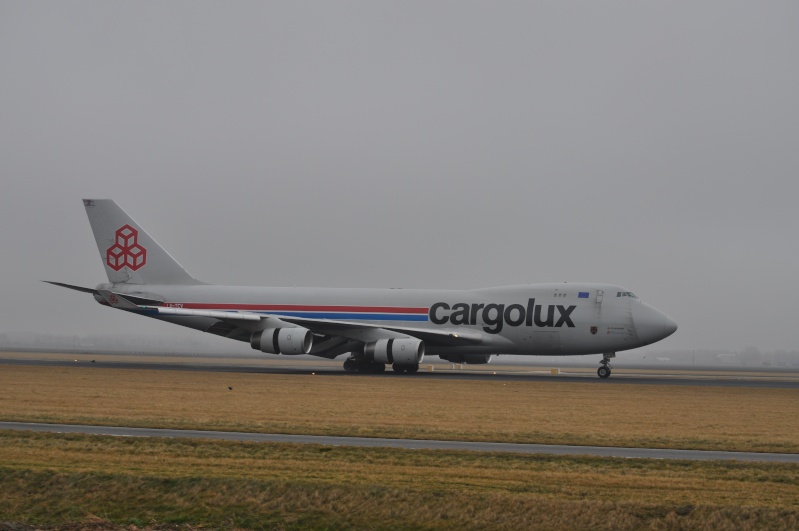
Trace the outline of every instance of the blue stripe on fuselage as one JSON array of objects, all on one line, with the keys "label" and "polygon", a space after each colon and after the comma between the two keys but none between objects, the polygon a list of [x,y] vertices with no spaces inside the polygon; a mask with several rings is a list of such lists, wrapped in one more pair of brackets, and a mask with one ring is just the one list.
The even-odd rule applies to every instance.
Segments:
[{"label": "blue stripe on fuselage", "polygon": [[383,321],[411,321],[424,322],[428,321],[428,315],[410,314],[361,313],[347,313],[333,312],[329,313],[323,312],[293,312],[275,311],[273,312],[256,312],[272,315],[292,317],[311,318],[338,320],[360,320]]}]

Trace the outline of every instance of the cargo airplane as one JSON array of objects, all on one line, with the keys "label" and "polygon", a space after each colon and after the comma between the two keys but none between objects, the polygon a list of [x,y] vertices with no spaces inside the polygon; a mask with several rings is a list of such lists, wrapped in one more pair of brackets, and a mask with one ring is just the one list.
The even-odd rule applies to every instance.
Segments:
[{"label": "cargo airplane", "polygon": [[92,294],[97,302],[114,308],[249,343],[252,348],[268,354],[298,355],[307,354],[331,359],[347,354],[343,369],[349,372],[380,373],[390,364],[395,372],[416,372],[426,353],[454,363],[488,364],[494,355],[547,356],[604,354],[597,372],[602,379],[611,376],[610,360],[619,351],[638,348],[658,341],[676,332],[677,323],[620,286],[594,283],[551,283],[462,290],[301,288],[280,288],[209,285],[194,278],[139,225],[111,199],[83,199],[84,204],[109,282],[90,288],[56,282],[52,284]]}]

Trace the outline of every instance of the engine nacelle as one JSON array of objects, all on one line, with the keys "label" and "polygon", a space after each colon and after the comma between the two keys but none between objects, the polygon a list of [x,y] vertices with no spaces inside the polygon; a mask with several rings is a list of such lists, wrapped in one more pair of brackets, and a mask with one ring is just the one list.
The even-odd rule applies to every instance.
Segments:
[{"label": "engine nacelle", "polygon": [[454,363],[477,364],[489,364],[493,356],[490,354],[451,354],[449,355],[439,355],[440,359]]},{"label": "engine nacelle", "polygon": [[292,328],[266,329],[262,331],[254,332],[251,337],[251,344],[252,348],[266,353],[277,354],[296,355],[309,353],[312,347],[313,341],[313,335],[311,331],[305,328],[299,327]]},{"label": "engine nacelle", "polygon": [[401,338],[399,339],[383,339],[366,344],[364,348],[364,353],[367,360],[379,363],[390,364],[396,363],[400,365],[417,366],[423,359],[425,350],[423,341],[413,338]]}]

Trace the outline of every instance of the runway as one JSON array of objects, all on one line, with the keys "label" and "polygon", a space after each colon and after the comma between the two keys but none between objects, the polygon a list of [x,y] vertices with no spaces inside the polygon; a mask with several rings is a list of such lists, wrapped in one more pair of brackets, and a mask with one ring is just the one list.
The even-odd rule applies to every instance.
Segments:
[{"label": "runway", "polygon": [[692,460],[723,460],[757,462],[799,463],[799,454],[686,450],[553,445],[452,441],[348,437],[208,431],[56,424],[10,422],[0,422],[0,429],[8,430],[59,433],[73,433],[127,437],[151,437],[205,439],[250,442],[267,442],[377,448],[388,448],[481,452],[505,452],[526,454],[573,455],[625,458]]},{"label": "runway", "polygon": [[[540,367],[531,367],[520,370],[518,366],[492,365],[490,369],[472,369],[450,370],[448,364],[442,364],[432,371],[422,369],[414,375],[396,374],[390,371],[378,376],[389,378],[447,379],[462,380],[492,380],[522,382],[547,382],[584,383],[600,385],[662,385],[791,389],[799,389],[799,373],[794,372],[783,375],[743,373],[731,373],[723,374],[703,372],[688,373],[684,371],[638,371],[631,369],[615,370],[609,379],[599,379],[593,371],[581,371],[577,369],[564,369],[557,376]],[[293,362],[284,357],[275,359],[280,363],[271,364],[261,359],[259,364],[251,359],[236,358],[220,362],[202,361],[202,358],[188,357],[176,362],[172,357],[169,362],[152,355],[142,356],[136,359],[113,359],[117,356],[65,355],[42,355],[32,357],[0,352],[0,365],[71,367],[153,370],[277,374],[308,374],[312,372],[320,376],[348,378],[371,377],[375,375],[353,374],[344,372],[339,362],[297,360]]]}]

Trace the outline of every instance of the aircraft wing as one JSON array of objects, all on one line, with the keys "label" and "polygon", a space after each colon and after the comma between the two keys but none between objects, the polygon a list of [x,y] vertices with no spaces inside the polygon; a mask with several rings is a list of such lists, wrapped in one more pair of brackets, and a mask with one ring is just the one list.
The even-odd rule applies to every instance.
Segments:
[{"label": "aircraft wing", "polygon": [[238,311],[200,310],[148,305],[137,305],[122,295],[113,293],[107,290],[98,290],[99,294],[112,306],[124,310],[153,312],[162,315],[194,317],[208,317],[220,320],[241,328],[253,331],[263,328],[255,325],[264,321],[276,327],[283,323],[289,323],[306,328],[319,335],[340,337],[365,342],[402,337],[414,337],[431,344],[454,346],[479,344],[483,342],[483,335],[474,331],[460,331],[371,324],[348,321],[294,317]]},{"label": "aircraft wing", "polygon": [[381,339],[389,339],[404,336],[413,337],[423,340],[427,344],[450,345],[457,345],[478,344],[483,342],[483,335],[478,332],[470,331],[460,331],[441,329],[433,329],[361,323],[356,322],[281,316],[275,314],[275,318],[310,329],[312,332],[332,336],[339,336],[366,342]]},{"label": "aircraft wing", "polygon": [[264,318],[261,315],[249,312],[227,311],[205,310],[187,310],[178,308],[150,306],[145,306],[140,308],[157,311],[161,315],[191,316],[196,317],[209,317],[217,319],[229,321],[259,322]]},{"label": "aircraft wing", "polygon": [[160,315],[168,315],[194,317],[208,317],[226,321],[239,322],[260,322],[264,316],[250,312],[227,311],[211,310],[192,310],[180,308],[146,305],[137,305],[125,296],[106,290],[96,290],[112,307],[120,309],[132,311],[144,311],[156,313]]}]

